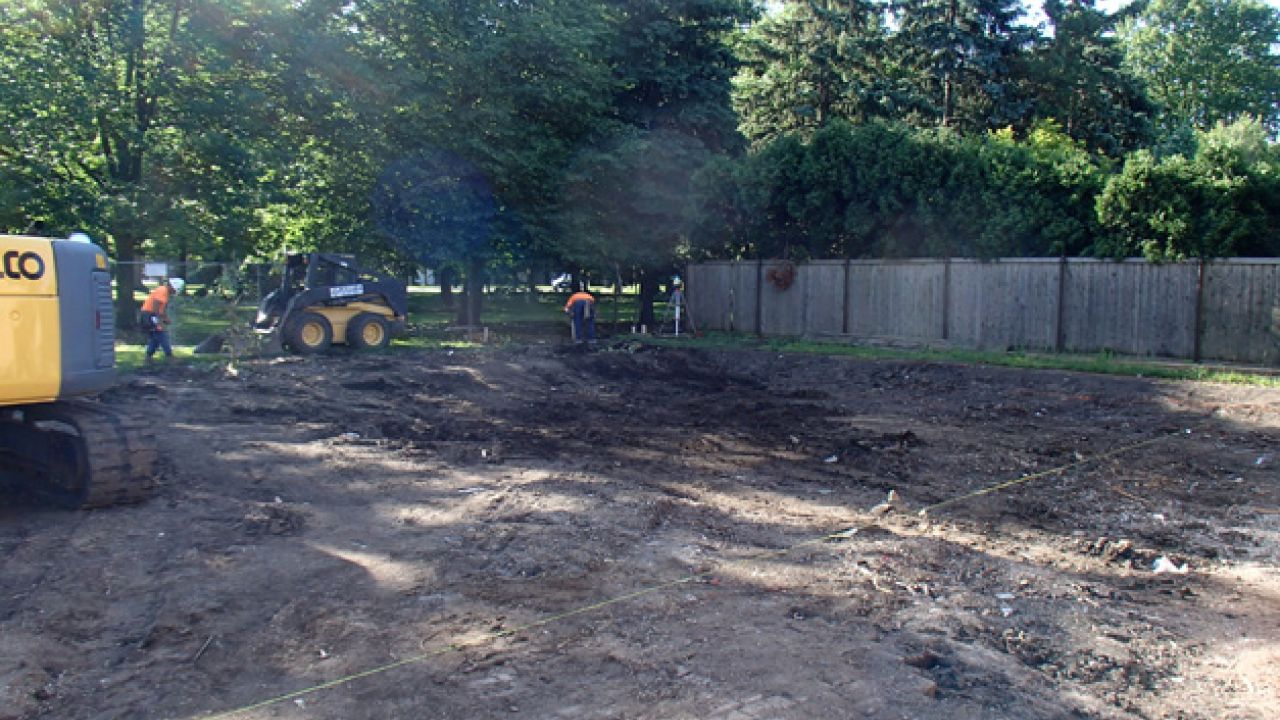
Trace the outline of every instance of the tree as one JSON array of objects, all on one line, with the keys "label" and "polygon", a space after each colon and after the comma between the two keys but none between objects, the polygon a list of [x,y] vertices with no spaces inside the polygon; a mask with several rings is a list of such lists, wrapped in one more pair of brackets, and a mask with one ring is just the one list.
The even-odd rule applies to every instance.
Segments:
[{"label": "tree", "polygon": [[757,16],[750,0],[627,0],[615,4],[617,16],[612,62],[619,86],[613,102],[618,122],[646,130],[671,130],[697,139],[714,151],[731,151],[742,145],[730,99],[730,82],[739,62],[725,39],[741,25]]},{"label": "tree", "polygon": [[686,251],[695,208],[693,185],[695,174],[708,161],[709,153],[698,139],[669,130],[649,132],[629,128],[619,134],[612,146],[585,152],[571,170],[566,181],[563,227],[566,231],[566,253],[585,267],[637,272],[641,286],[639,323],[654,325],[653,301],[662,275],[675,269],[676,262]]},{"label": "tree", "polygon": [[661,274],[671,272],[687,251],[694,176],[712,152],[733,152],[742,145],[730,101],[730,81],[737,63],[725,42],[728,34],[755,14],[752,4],[743,0],[630,0],[613,6],[610,61],[616,82],[608,115],[583,142],[573,163],[568,166],[559,204],[559,258],[574,268],[590,269],[618,279],[625,273],[641,282],[640,323],[653,324],[652,306]]},{"label": "tree", "polygon": [[810,132],[836,119],[860,121],[880,114],[884,111],[875,91],[891,85],[890,74],[875,66],[885,34],[879,9],[867,0],[803,0],[784,3],[782,10],[753,25],[738,43],[744,66],[734,80],[734,103],[741,118],[741,130],[757,145],[790,131]]},{"label": "tree", "polygon": [[1019,121],[1028,110],[1028,102],[1019,92],[1014,73],[1014,64],[1028,48],[1034,37],[1033,31],[1018,24],[1022,11],[1016,0],[898,0],[892,4],[900,25],[891,38],[891,52],[913,75],[915,99],[911,121],[915,124],[957,128],[963,131],[997,129]]},{"label": "tree", "polygon": [[[547,0],[538,3],[480,2],[421,3],[414,0],[360,0],[330,7],[327,16],[339,36],[353,26],[359,31],[353,54],[389,92],[354,107],[349,99],[334,111],[355,113],[358,126],[369,126],[378,143],[367,156],[370,179],[393,177],[406,158],[454,157],[465,164],[493,195],[494,215],[482,248],[469,242],[466,260],[465,322],[477,323],[485,259],[503,255],[547,256],[555,251],[554,211],[563,173],[585,137],[598,130],[616,85],[605,53],[609,27],[603,7],[590,0]],[[445,241],[438,232],[404,238],[384,223],[378,236],[400,248],[410,244],[413,256],[447,258],[454,246],[421,248],[419,240]],[[425,201],[401,198],[394,205],[422,208]],[[346,96],[359,88],[339,89]]]},{"label": "tree", "polygon": [[[438,267],[456,262],[466,267],[470,276],[480,275],[491,255],[498,211],[495,198],[484,175],[473,165],[457,156],[441,152],[433,152],[406,159],[387,168],[378,180],[372,203],[372,211],[379,228],[418,261],[429,266]],[[464,324],[479,323],[479,293],[469,295],[462,317]]]},{"label": "tree", "polygon": [[[260,182],[267,164],[260,138],[279,137],[279,131],[252,109],[264,105],[256,84],[262,77],[245,58],[262,59],[258,49],[274,25],[272,14],[249,2],[204,0],[177,3],[154,0],[104,0],[90,4],[71,0],[15,0],[0,8],[5,43],[0,63],[7,80],[0,95],[0,110],[6,130],[0,137],[0,174],[15,182],[23,218],[56,232],[83,228],[104,243],[120,265],[127,268],[149,245],[180,253],[228,245],[242,248],[254,217],[251,209],[270,185]],[[130,328],[135,314],[132,274],[118,275],[116,298],[118,325]]]},{"label": "tree", "polygon": [[[15,90],[22,110],[35,110],[30,105],[38,103],[47,109],[30,115],[22,136],[9,135],[5,157],[35,182],[63,181],[68,186],[88,186],[95,206],[63,218],[106,231],[118,262],[131,262],[145,233],[143,225],[155,204],[143,191],[146,147],[163,107],[172,70],[175,29],[184,19],[179,9],[143,0],[121,1],[86,6],[68,2],[23,2],[5,9],[8,38],[19,42],[16,52],[29,51],[13,65],[28,67],[42,55],[43,73],[22,75]],[[117,314],[126,328],[134,315],[132,282],[117,283]]]},{"label": "tree", "polygon": [[1239,254],[1273,255],[1280,251],[1275,235],[1280,227],[1280,183],[1276,180],[1280,162],[1260,121],[1245,119],[1230,125],[1221,124],[1208,132],[1197,132],[1195,156],[1176,155],[1160,158],[1146,150],[1129,155],[1121,172],[1111,177],[1098,201],[1098,217],[1105,231],[1092,249],[1093,254],[1114,257],[1143,256],[1154,261],[1179,260],[1189,257],[1213,258]]},{"label": "tree", "polygon": [[1109,14],[1096,8],[1091,0],[1048,0],[1044,5],[1044,12],[1053,28],[1052,35],[1042,39],[1026,61],[1028,92],[1034,102],[1035,119],[1055,121],[1067,136],[1084,143],[1088,147],[1115,157],[1149,142],[1156,109],[1147,97],[1143,85],[1124,66],[1124,53],[1114,34],[1115,26],[1129,15],[1125,11]]},{"label": "tree", "polygon": [[77,229],[95,229],[90,208],[96,203],[96,186],[87,168],[83,167],[93,135],[76,123],[76,116],[50,111],[80,101],[63,79],[71,70],[53,56],[58,46],[35,19],[35,7],[22,3],[0,5],[0,222],[10,232],[67,232]]},{"label": "tree", "polygon": [[1146,83],[1152,98],[1164,108],[1163,130],[1170,134],[1183,125],[1205,131],[1220,122],[1230,123],[1246,116],[1258,117],[1272,134],[1280,129],[1280,56],[1275,49],[1280,40],[1280,12],[1256,0],[1150,0],[1144,11],[1118,28],[1125,50],[1125,67]]}]

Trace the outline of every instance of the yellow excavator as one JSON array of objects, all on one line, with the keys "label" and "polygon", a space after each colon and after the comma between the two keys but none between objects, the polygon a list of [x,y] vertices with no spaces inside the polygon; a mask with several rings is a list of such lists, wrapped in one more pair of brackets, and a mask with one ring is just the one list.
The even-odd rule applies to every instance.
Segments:
[{"label": "yellow excavator", "polygon": [[105,253],[84,235],[62,240],[0,234],[0,482],[11,489],[16,486],[63,507],[88,508],[138,502],[150,496],[155,486],[157,459],[154,433],[143,423],[120,416],[91,398],[115,384],[115,317],[112,303],[111,278]]}]

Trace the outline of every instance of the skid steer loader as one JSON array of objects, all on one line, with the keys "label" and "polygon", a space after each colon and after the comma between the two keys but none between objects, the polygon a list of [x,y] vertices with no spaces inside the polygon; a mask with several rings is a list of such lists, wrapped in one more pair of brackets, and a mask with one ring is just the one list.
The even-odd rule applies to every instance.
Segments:
[{"label": "skid steer loader", "polygon": [[280,287],[266,295],[260,304],[254,326],[257,332],[266,336],[264,346],[267,352],[278,352],[284,348],[303,354],[319,353],[334,344],[345,344],[354,349],[373,349],[385,347],[393,336],[403,333],[407,312],[407,289],[405,283],[397,279],[360,269],[352,255],[310,253],[287,256]]}]

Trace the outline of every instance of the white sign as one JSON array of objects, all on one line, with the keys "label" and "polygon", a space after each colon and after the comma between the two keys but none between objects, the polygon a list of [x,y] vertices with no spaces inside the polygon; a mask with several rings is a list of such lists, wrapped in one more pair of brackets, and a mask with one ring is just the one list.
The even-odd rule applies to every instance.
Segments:
[{"label": "white sign", "polygon": [[364,288],[362,284],[337,286],[331,287],[329,293],[331,298],[347,297],[360,295],[364,293]]},{"label": "white sign", "polygon": [[143,276],[148,277],[168,277],[168,268],[167,263],[155,263],[149,262],[144,264]]}]

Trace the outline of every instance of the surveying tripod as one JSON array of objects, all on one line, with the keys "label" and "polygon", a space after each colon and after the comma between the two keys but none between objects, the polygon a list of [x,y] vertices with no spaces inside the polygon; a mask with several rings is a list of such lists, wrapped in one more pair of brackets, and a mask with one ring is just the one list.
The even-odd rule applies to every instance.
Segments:
[{"label": "surveying tripod", "polygon": [[672,335],[680,337],[683,329],[683,324],[687,324],[689,332],[696,332],[696,327],[688,310],[688,305],[682,285],[678,285],[672,292],[665,309],[659,328],[659,335],[665,334],[669,324],[672,328]]}]

